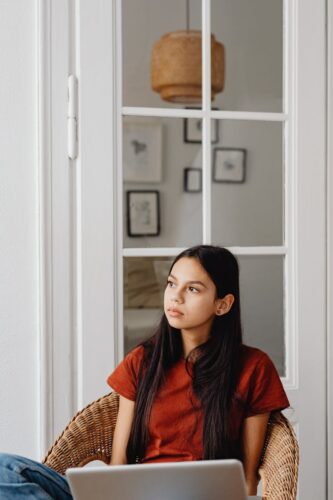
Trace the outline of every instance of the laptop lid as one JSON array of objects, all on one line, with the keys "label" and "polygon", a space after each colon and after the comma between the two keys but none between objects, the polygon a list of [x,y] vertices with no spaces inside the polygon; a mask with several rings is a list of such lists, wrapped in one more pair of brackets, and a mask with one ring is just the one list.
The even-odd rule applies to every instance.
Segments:
[{"label": "laptop lid", "polygon": [[238,460],[212,460],[210,461],[168,462],[149,464],[127,465],[119,465],[107,467],[79,468],[68,469],[66,473],[74,500],[209,500],[244,500],[248,498],[246,492],[244,475],[242,465]]}]

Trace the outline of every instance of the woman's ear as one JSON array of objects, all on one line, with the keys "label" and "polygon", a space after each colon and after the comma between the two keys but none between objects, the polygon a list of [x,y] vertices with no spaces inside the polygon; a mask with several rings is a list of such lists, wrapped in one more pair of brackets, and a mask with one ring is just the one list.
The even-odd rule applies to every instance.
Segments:
[{"label": "woman's ear", "polygon": [[235,299],[233,294],[227,294],[227,295],[217,301],[216,315],[221,316],[228,313],[230,310],[233,304]]}]

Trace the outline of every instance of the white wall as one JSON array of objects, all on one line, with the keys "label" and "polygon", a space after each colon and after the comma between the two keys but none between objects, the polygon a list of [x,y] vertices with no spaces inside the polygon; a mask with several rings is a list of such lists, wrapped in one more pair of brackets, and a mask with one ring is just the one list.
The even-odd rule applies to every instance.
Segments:
[{"label": "white wall", "polygon": [[38,366],[37,343],[38,338],[37,229],[38,212],[37,201],[36,106],[37,87],[36,72],[36,6],[34,0],[0,0],[0,59],[1,75],[0,98],[0,378],[1,382],[0,401],[0,450],[38,457],[38,385],[37,370]]}]

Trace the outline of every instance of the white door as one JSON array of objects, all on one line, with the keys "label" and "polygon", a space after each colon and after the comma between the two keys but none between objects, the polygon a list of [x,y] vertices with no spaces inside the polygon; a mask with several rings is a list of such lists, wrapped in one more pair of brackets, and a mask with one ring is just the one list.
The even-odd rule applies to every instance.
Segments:
[{"label": "white door", "polygon": [[[53,44],[62,39],[63,22],[70,27],[68,36],[69,56],[61,59],[61,71],[55,67],[50,80],[60,74],[57,84],[66,86],[67,74],[74,73],[78,80],[78,158],[72,161],[62,158],[63,174],[57,172],[53,163],[53,190],[59,203],[58,178],[62,178],[68,197],[67,232],[54,234],[53,251],[69,265],[54,283],[54,300],[65,301],[63,289],[68,290],[71,301],[66,330],[53,326],[53,346],[56,352],[64,348],[69,357],[57,357],[51,376],[56,418],[51,433],[59,431],[70,412],[106,392],[105,378],[131,346],[149,332],[159,314],[161,286],[168,261],[183,248],[202,242],[225,245],[238,256],[241,269],[242,309],[245,341],[263,349],[274,359],[293,407],[286,413],[295,425],[301,448],[299,499],[326,498],[325,329],[326,305],[325,160],[325,1],[319,0],[314,11],[312,1],[222,0],[180,2],[149,0],[77,0],[52,9]],[[188,28],[202,31],[202,100],[193,109],[164,101],[150,87],[150,57],[153,44],[166,32]],[[210,106],[210,32],[225,46],[225,86]],[[63,115],[68,111],[62,93],[54,101],[62,103]],[[56,376],[64,368],[71,381]],[[141,147],[146,152],[140,160],[134,150]],[[149,224],[150,236],[143,236],[143,224]],[[60,241],[66,241],[67,254],[61,254]],[[142,199],[151,216],[142,214]],[[56,119],[66,127],[66,116],[60,116]],[[61,317],[61,311],[54,311],[54,319]],[[54,206],[55,219],[61,208]]]}]

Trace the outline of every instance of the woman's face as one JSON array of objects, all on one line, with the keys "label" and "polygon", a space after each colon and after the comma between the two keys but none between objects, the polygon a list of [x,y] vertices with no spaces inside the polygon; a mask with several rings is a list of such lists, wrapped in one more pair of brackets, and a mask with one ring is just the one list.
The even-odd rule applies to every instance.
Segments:
[{"label": "woman's face", "polygon": [[175,263],[170,273],[164,295],[164,311],[170,325],[175,328],[185,331],[196,331],[201,334],[209,334],[211,326],[216,314],[222,313],[223,303],[223,299],[216,299],[216,287],[208,274],[196,258],[184,257]]}]

